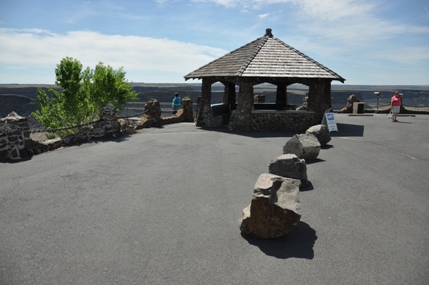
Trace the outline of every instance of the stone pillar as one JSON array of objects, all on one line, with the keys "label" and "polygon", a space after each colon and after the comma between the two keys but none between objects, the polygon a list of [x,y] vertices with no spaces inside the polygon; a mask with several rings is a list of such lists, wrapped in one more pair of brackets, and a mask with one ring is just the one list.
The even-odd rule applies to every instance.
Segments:
[{"label": "stone pillar", "polygon": [[329,108],[332,108],[331,91],[331,82],[333,81],[325,81],[325,86],[324,95],[326,107],[325,110]]},{"label": "stone pillar", "polygon": [[211,116],[211,86],[214,82],[214,80],[209,78],[203,78],[202,81],[202,90],[201,99],[199,103],[199,108],[198,106],[195,122],[196,126],[204,126],[205,124],[205,120],[206,118]]},{"label": "stone pillar", "polygon": [[101,119],[106,122],[105,123],[105,127],[104,128],[105,134],[110,134],[119,132],[120,128],[117,117],[117,113],[116,110],[112,104],[108,104],[107,106],[103,108]]},{"label": "stone pillar", "polygon": [[31,149],[33,146],[33,142],[30,137],[30,130],[27,118],[19,116],[16,112],[11,112],[6,118],[0,119],[0,161],[7,159],[11,159],[15,160],[20,159],[27,156],[32,155]]},{"label": "stone pillar", "polygon": [[277,109],[282,110],[280,109],[285,109],[287,105],[287,85],[284,83],[278,83],[277,86],[276,97],[276,101]]},{"label": "stone pillar", "polygon": [[182,122],[194,122],[193,109],[193,105],[192,100],[188,97],[184,97],[182,100],[182,107],[177,111],[176,116],[180,118],[179,121]]},{"label": "stone pillar", "polygon": [[136,129],[147,128],[148,128],[161,125],[161,110],[159,101],[155,99],[150,99],[145,105],[145,111],[144,115],[136,125]]},{"label": "stone pillar", "polygon": [[311,81],[309,85],[308,102],[308,110],[315,112],[315,119],[314,124],[320,124],[323,117],[324,112],[331,107],[331,99],[330,88],[331,80],[317,79]]},{"label": "stone pillar", "polygon": [[235,105],[236,101],[236,94],[235,85],[234,83],[226,82],[222,84],[224,84],[225,85],[223,102],[224,104]]},{"label": "stone pillar", "polygon": [[254,101],[253,90],[253,83],[249,81],[240,81],[240,89],[238,101],[236,110],[233,112],[231,124],[233,130],[247,131],[251,131],[251,120]]}]

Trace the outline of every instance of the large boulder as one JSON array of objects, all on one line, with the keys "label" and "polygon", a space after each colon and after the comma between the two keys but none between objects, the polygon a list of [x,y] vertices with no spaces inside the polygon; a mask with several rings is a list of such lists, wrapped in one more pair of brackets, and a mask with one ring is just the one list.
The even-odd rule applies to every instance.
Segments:
[{"label": "large boulder", "polygon": [[253,197],[251,203],[248,207],[244,208],[239,221],[240,229],[243,234],[251,234],[261,238],[277,238],[288,234],[290,230],[298,224],[301,214],[299,199],[299,191],[300,181],[295,179],[287,178],[267,173],[260,175],[255,185]]},{"label": "large boulder", "polygon": [[353,94],[348,97],[346,106],[342,108],[339,112],[344,113],[353,113],[353,103],[357,102],[361,102],[360,101],[356,95]]},{"label": "large boulder", "polygon": [[321,145],[322,146],[326,146],[327,144],[331,139],[328,128],[324,125],[321,124],[313,126],[306,130],[306,134],[313,134],[318,140]]},{"label": "large boulder", "polygon": [[316,159],[321,149],[321,145],[315,135],[311,134],[297,134],[292,137],[289,141],[287,141],[283,148],[283,154],[291,153],[297,155],[298,157],[307,161],[314,160]]},{"label": "large boulder", "polygon": [[298,179],[301,181],[301,186],[308,186],[306,163],[304,159],[299,158],[294,154],[288,153],[280,156],[271,161],[268,165],[269,169],[269,173],[280,176],[289,178]]}]

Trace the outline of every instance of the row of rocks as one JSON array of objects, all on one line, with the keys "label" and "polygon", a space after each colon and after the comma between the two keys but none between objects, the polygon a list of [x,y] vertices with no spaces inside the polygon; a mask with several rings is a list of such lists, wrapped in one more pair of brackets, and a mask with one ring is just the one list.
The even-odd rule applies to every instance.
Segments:
[{"label": "row of rocks", "polygon": [[299,189],[308,185],[306,160],[316,159],[319,153],[321,146],[325,146],[330,140],[329,132],[326,126],[322,125],[318,125],[308,128],[305,134],[296,135],[287,142],[283,148],[283,155],[272,160],[268,165],[268,173],[261,174],[255,184],[251,204],[243,209],[239,222],[240,231],[244,234],[251,234],[261,238],[277,238],[288,234],[291,229],[297,225],[301,217],[301,209],[299,197]]},{"label": "row of rocks", "polygon": [[325,125],[320,124],[313,126],[306,130],[305,134],[296,134],[284,145],[283,149],[283,153],[291,153],[295,154],[300,158],[304,159],[307,161],[315,160],[319,154],[321,147],[326,145],[331,140],[328,129]]}]

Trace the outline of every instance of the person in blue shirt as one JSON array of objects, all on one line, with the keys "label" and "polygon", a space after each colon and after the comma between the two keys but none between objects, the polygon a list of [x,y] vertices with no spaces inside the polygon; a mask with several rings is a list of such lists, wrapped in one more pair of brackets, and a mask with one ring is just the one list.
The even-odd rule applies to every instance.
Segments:
[{"label": "person in blue shirt", "polygon": [[178,111],[181,107],[181,98],[180,98],[178,93],[177,92],[173,95],[175,96],[172,102],[173,114],[173,115],[177,113],[177,109]]}]

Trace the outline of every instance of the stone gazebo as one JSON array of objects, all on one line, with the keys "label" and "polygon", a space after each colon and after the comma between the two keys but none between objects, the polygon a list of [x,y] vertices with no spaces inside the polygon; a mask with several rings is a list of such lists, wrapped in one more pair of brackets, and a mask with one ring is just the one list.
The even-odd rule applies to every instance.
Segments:
[{"label": "stone gazebo", "polygon": [[[202,79],[202,88],[201,99],[198,105],[196,121],[196,126],[216,127],[227,121],[233,130],[249,131],[254,130],[303,130],[313,125],[321,122],[325,110],[331,108],[331,82],[335,79],[344,83],[345,79],[331,70],[273,36],[270,29],[267,29],[265,35],[217,59],[186,75],[184,79]],[[298,82],[309,87],[307,106],[306,111],[290,110],[287,100],[287,86]],[[277,86],[276,101],[270,108],[264,109],[263,104],[254,104],[253,86],[261,83],[270,83]],[[211,106],[211,85],[219,81],[225,86],[223,104]],[[236,99],[236,84],[240,87],[237,101]]]}]

